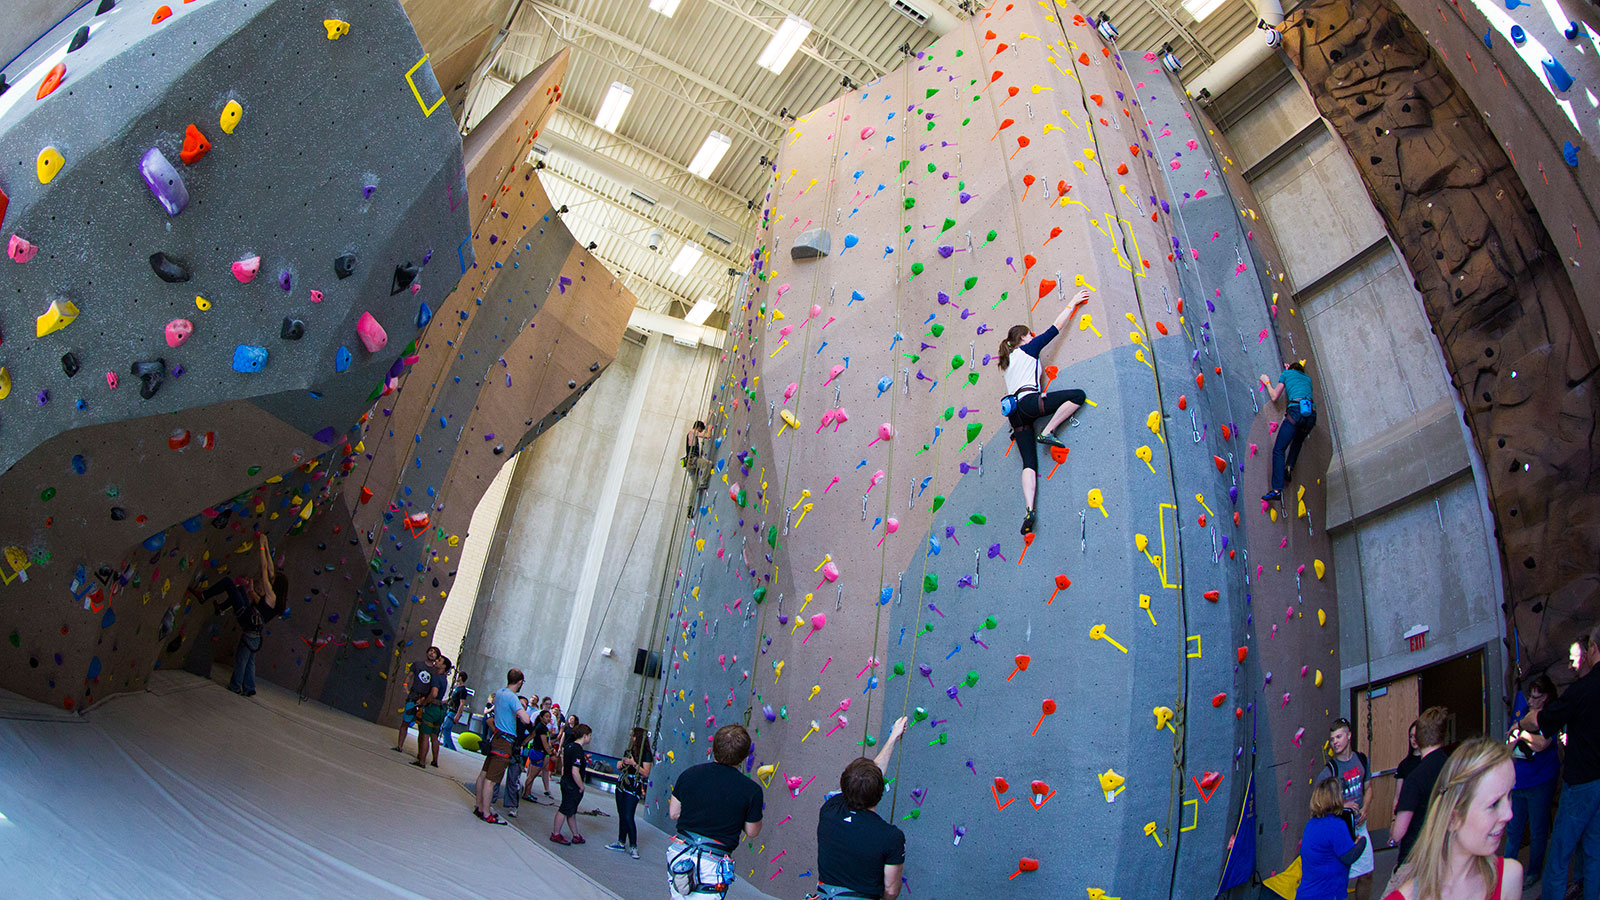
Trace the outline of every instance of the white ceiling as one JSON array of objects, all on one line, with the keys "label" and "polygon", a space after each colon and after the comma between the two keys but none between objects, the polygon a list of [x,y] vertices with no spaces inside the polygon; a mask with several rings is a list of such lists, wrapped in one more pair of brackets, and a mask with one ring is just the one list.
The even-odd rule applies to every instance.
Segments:
[{"label": "white ceiling", "polygon": [[[969,15],[952,0],[907,0],[930,17],[923,26],[895,10],[894,0],[683,0],[671,19],[649,10],[649,0],[519,0],[504,38],[469,98],[465,122],[473,125],[519,80],[564,46],[573,52],[559,107],[540,139],[545,186],[555,203],[569,206],[563,218],[580,242],[595,242],[595,254],[621,277],[646,309],[682,317],[699,297],[712,296],[725,313],[731,300],[731,269],[743,270],[754,243],[766,178],[760,159],[773,156],[793,117],[804,114],[841,94],[843,77],[863,84],[901,65],[903,45],[918,52]],[[1256,16],[1245,0],[1229,0],[1199,24],[1182,9],[1182,0],[1107,0],[1081,6],[1086,16],[1105,11],[1119,27],[1124,49],[1157,49],[1170,40],[1191,76],[1252,31]],[[815,28],[780,76],[757,66],[755,61],[777,26],[792,13]],[[732,138],[732,145],[708,182],[685,168],[713,129]],[[615,135],[592,124],[613,81],[628,84],[635,91]],[[667,271],[680,247],[691,240],[706,253],[686,276]],[[658,228],[662,238],[651,251],[648,240]]]}]

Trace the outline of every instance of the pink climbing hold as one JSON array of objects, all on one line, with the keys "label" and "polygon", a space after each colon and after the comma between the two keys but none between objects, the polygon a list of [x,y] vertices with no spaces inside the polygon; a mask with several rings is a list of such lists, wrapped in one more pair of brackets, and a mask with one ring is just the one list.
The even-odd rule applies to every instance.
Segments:
[{"label": "pink climbing hold", "polygon": [[180,318],[172,320],[166,325],[164,330],[166,343],[172,348],[177,348],[187,341],[193,333],[193,323],[189,320]]},{"label": "pink climbing hold", "polygon": [[232,263],[231,270],[236,279],[241,283],[249,283],[256,277],[260,270],[261,260],[259,256],[254,256]]},{"label": "pink climbing hold", "polygon": [[319,290],[314,289],[310,291],[310,300],[314,303],[319,303],[323,301],[324,297],[323,292]]},{"label": "pink climbing hold", "polygon": [[9,238],[8,254],[11,259],[18,263],[26,263],[33,259],[38,250],[38,246],[14,234]]},{"label": "pink climbing hold", "polygon": [[115,390],[119,384],[117,373],[108,371],[105,377],[109,388]]},{"label": "pink climbing hold", "polygon": [[819,426],[814,433],[820,433],[821,430],[832,424],[833,424],[838,412],[837,410],[826,410],[822,416]]},{"label": "pink climbing hold", "polygon": [[845,370],[844,364],[836,364],[831,368],[829,377],[824,383],[824,387],[830,384],[842,374]]},{"label": "pink climbing hold", "polygon": [[809,638],[826,625],[826,616],[820,613],[811,617],[809,621],[810,631],[802,641],[803,646]]},{"label": "pink climbing hold", "polygon": [[879,426],[876,438],[867,445],[870,447],[881,441],[891,441],[893,434],[892,424],[885,422]]},{"label": "pink climbing hold", "polygon": [[785,403],[792,399],[798,390],[798,383],[792,383],[784,390],[784,399]]},{"label": "pink climbing hold", "polygon": [[388,338],[386,332],[370,312],[364,312],[358,322],[356,328],[361,341],[369,353],[376,353],[386,346]]},{"label": "pink climbing hold", "polygon": [[870,139],[875,133],[875,128],[871,126],[865,126],[860,133],[860,139],[865,140]]},{"label": "pink climbing hold", "polygon": [[834,433],[838,433],[839,427],[849,421],[849,413],[842,407],[834,411]]}]

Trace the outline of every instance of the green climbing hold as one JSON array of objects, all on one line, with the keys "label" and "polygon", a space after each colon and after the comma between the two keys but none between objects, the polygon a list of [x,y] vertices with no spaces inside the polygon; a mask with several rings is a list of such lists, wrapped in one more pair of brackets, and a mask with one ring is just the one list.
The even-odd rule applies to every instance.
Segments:
[{"label": "green climbing hold", "polygon": [[926,622],[923,627],[923,633],[931,633],[934,629],[934,624],[931,622]]},{"label": "green climbing hold", "polygon": [[952,228],[956,225],[956,220],[947,216],[944,220],[940,233],[941,235]]},{"label": "green climbing hold", "polygon": [[[766,540],[770,548],[777,549],[777,538],[778,534],[775,526],[769,526]],[[764,588],[759,589],[764,593]]]},{"label": "green climbing hold", "polygon": [[13,629],[9,636],[9,641],[14,648],[20,648],[20,636],[17,630]]},{"label": "green climbing hold", "polygon": [[758,605],[764,601],[767,591],[766,587],[762,586],[756,588],[752,593],[752,601]]},{"label": "green climbing hold", "polygon": [[261,466],[250,466],[247,470],[247,475],[254,476],[258,474],[261,470]]},{"label": "green climbing hold", "polygon": [[987,629],[992,630],[996,628],[998,624],[998,621],[996,617],[991,615],[985,619],[983,626]]},{"label": "green climbing hold", "polygon": [[787,706],[785,705],[780,708],[779,714],[781,719],[787,720]]},{"label": "green climbing hold", "polygon": [[927,169],[929,173],[932,174],[937,172],[937,164],[929,162]]},{"label": "green climbing hold", "polygon": [[981,423],[969,423],[966,428],[967,440],[969,444],[980,435],[983,427]]},{"label": "green climbing hold", "polygon": [[982,525],[986,523],[986,517],[980,513],[975,513],[970,516],[969,521],[970,524],[978,525]]},{"label": "green climbing hold", "polygon": [[902,160],[899,165],[899,171],[903,173],[909,164],[909,160]]},{"label": "green climbing hold", "polygon": [[960,49],[956,49],[954,56],[958,58],[964,55],[964,50]]},{"label": "green climbing hold", "polygon": [[47,502],[54,498],[57,492],[57,490],[53,487],[48,487],[40,493],[41,501]]},{"label": "green climbing hold", "polygon": [[974,288],[978,281],[977,276],[970,276],[965,279],[963,288],[960,293],[964,293]]},{"label": "green climbing hold", "polygon": [[937,573],[926,573],[923,579],[923,592],[928,593],[937,592],[939,580]]},{"label": "green climbing hold", "polygon": [[967,672],[964,684],[969,687],[975,686],[979,679],[979,673],[974,670]]},{"label": "green climbing hold", "polygon": [[938,88],[931,88],[926,90],[925,99],[931,98],[940,92]]},{"label": "green climbing hold", "polygon": [[891,677],[896,676],[905,675],[906,671],[905,664],[902,662],[896,662],[893,667],[893,674]]},{"label": "green climbing hold", "polygon": [[869,747],[875,746],[877,742],[875,736],[868,734],[865,739],[865,745]]},{"label": "green climbing hold", "polygon": [[970,123],[971,120],[970,117],[968,118],[963,119],[962,124],[964,126]]},{"label": "green climbing hold", "polygon": [[959,354],[952,356],[951,365],[952,370],[961,368],[965,362],[964,358]]},{"label": "green climbing hold", "polygon": [[930,330],[930,334],[935,337],[941,337],[945,330],[945,326],[940,323],[935,323]]},{"label": "green climbing hold", "polygon": [[951,405],[942,413],[942,417],[945,421],[949,421],[955,414],[955,408]]},{"label": "green climbing hold", "polygon": [[916,820],[920,818],[921,807],[917,807],[910,810],[908,817],[914,820]]},{"label": "green climbing hold", "polygon": [[914,197],[909,196],[904,199],[903,204],[904,209],[909,210],[915,206],[916,201]]},{"label": "green climbing hold", "polygon": [[911,270],[912,274],[908,281],[915,277],[923,272],[925,268],[923,263],[917,262],[912,265]]},{"label": "green climbing hold", "polygon": [[979,379],[980,373],[975,371],[969,373],[967,377],[967,382],[968,386],[975,385]]},{"label": "green climbing hold", "polygon": [[930,512],[935,512],[940,508],[941,508],[945,501],[945,497],[942,495],[936,495],[933,500],[932,506],[930,508]]},{"label": "green climbing hold", "polygon": [[929,713],[925,708],[919,706],[914,709],[913,714],[914,721],[919,722],[925,721],[928,717]]},{"label": "green climbing hold", "polygon": [[996,240],[997,236],[997,231],[991,229],[987,234],[985,238],[985,244],[992,241]]},{"label": "green climbing hold", "polygon": [[744,508],[747,504],[747,490],[741,489],[737,496],[737,503],[739,507]]}]

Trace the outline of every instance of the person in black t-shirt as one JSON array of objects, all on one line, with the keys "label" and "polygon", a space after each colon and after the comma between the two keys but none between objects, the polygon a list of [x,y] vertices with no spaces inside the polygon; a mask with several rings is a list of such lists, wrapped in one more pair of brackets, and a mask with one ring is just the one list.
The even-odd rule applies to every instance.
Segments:
[{"label": "person in black t-shirt", "polygon": [[818,890],[810,898],[862,898],[866,900],[892,900],[899,895],[902,883],[901,875],[905,858],[905,836],[899,828],[884,821],[875,811],[885,791],[884,769],[890,761],[894,747],[907,725],[906,716],[895,722],[888,737],[875,759],[857,758],[846,767],[840,777],[840,792],[829,797],[820,810],[817,828],[818,864]]},{"label": "person in black t-shirt", "polygon": [[[271,557],[266,536],[257,531],[260,576],[254,579],[242,576],[222,579],[205,590],[203,594],[189,588],[190,596],[212,602],[217,613],[230,612],[236,617],[242,632],[228,689],[232,692],[246,696],[255,696],[255,658],[262,645],[265,625],[283,613],[287,599],[287,579],[282,569],[276,567]],[[217,598],[226,595],[226,602],[218,602]]]},{"label": "person in black t-shirt", "polygon": [[741,836],[754,839],[761,831],[764,805],[761,786],[738,770],[750,754],[751,738],[742,725],[734,724],[721,727],[712,738],[713,762],[696,765],[682,772],[673,786],[669,804],[669,817],[677,822],[677,831],[667,850],[670,890],[673,900],[685,900],[691,896],[724,898],[733,879],[734,867],[730,854],[737,848]]},{"label": "person in black t-shirt", "polygon": [[528,748],[529,762],[524,793],[525,799],[533,800],[532,792],[535,779],[542,777],[545,797],[551,797],[549,777],[550,773],[549,761],[556,755],[551,742],[551,726],[552,714],[547,706],[535,714],[535,721],[530,735]]},{"label": "person in black t-shirt", "polygon": [[[586,790],[587,758],[584,748],[592,741],[592,731],[588,725],[578,724],[571,727],[566,734],[567,741],[562,751],[561,801],[554,819],[553,830],[549,840],[561,844],[582,844],[586,842],[577,829],[576,817],[581,799]],[[564,824],[570,827],[573,835],[570,841],[561,834]]]},{"label": "person in black t-shirt", "polygon": [[1443,746],[1448,710],[1436,705],[1422,712],[1417,721],[1417,738],[1421,760],[1404,781],[1397,806],[1398,810],[1390,830],[1390,846],[1398,845],[1400,850],[1396,868],[1404,864],[1426,821],[1429,811],[1429,800],[1438,777],[1449,757],[1449,749]]},{"label": "person in black t-shirt", "polygon": [[1566,752],[1562,778],[1564,782],[1544,864],[1542,897],[1564,898],[1572,857],[1579,856],[1584,900],[1592,900],[1600,895],[1600,764],[1600,626],[1594,626],[1577,641],[1577,667],[1580,677],[1558,698],[1548,701],[1541,710],[1531,712],[1521,720],[1522,727],[1552,738],[1566,729]]},{"label": "person in black t-shirt", "polygon": [[406,700],[394,750],[398,752],[404,752],[405,739],[411,726],[416,723],[416,712],[417,702],[431,690],[434,669],[442,654],[437,646],[429,646],[423,659],[409,664],[410,677],[407,686]]}]

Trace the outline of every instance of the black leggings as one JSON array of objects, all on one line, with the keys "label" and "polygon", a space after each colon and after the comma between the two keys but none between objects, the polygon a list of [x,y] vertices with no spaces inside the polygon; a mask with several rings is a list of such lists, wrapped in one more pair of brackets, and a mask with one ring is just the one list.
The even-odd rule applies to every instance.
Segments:
[{"label": "black leggings", "polygon": [[639,802],[639,796],[624,790],[618,789],[615,793],[616,805],[618,817],[618,843],[625,846],[638,847],[638,836],[635,818],[635,812]]},{"label": "black leggings", "polygon": [[1033,392],[1020,397],[1008,419],[1012,427],[1012,437],[1022,460],[1024,469],[1038,470],[1038,456],[1034,424],[1037,419],[1051,415],[1065,403],[1069,402],[1082,406],[1086,400],[1085,392],[1078,389],[1063,389],[1043,394]]},{"label": "black leggings", "polygon": [[[219,610],[236,611],[249,607],[249,601],[231,577],[225,577],[209,587],[202,593],[202,597],[213,602],[214,606],[218,606]],[[216,597],[226,594],[229,602],[224,606],[217,603]]]}]

